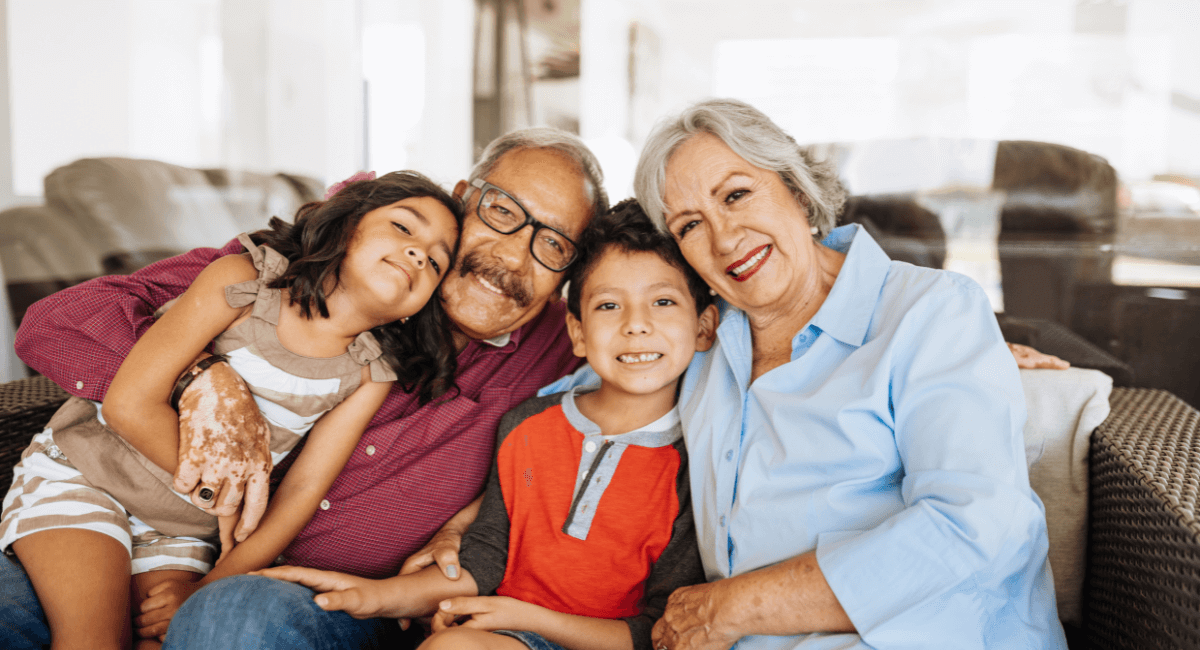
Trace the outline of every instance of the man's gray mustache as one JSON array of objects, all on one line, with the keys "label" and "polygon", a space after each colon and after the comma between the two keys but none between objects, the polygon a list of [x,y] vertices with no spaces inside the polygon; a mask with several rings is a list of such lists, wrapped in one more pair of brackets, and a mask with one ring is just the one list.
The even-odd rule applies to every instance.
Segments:
[{"label": "man's gray mustache", "polygon": [[527,308],[532,302],[532,291],[526,287],[524,282],[514,274],[493,264],[486,263],[480,254],[474,252],[463,256],[458,268],[458,273],[462,276],[473,273],[498,288],[521,308]]}]

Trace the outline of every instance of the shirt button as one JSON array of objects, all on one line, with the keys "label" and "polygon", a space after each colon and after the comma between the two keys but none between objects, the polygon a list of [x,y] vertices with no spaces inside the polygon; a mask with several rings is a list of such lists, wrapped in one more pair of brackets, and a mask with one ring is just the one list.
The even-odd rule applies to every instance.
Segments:
[{"label": "shirt button", "polygon": [[331,506],[330,502],[326,499],[324,499],[320,502],[319,507],[323,510],[328,510]]},{"label": "shirt button", "polygon": [[726,460],[732,460],[733,450],[728,450],[725,456]]},{"label": "shirt button", "polygon": [[373,456],[376,450],[376,448],[372,445],[368,445],[365,450],[365,453],[369,456]]},{"label": "shirt button", "polygon": [[585,451],[589,453],[594,453],[598,445],[593,441],[587,441],[584,446]]},{"label": "shirt button", "polygon": [[721,527],[724,527],[726,523],[726,518],[723,514],[720,518],[719,522]]},{"label": "shirt button", "polygon": [[282,565],[287,564],[287,560],[286,556],[281,554],[275,560],[275,565]]},{"label": "shirt button", "polygon": [[81,381],[77,381],[74,386],[78,389],[83,389],[84,385],[85,384]]}]

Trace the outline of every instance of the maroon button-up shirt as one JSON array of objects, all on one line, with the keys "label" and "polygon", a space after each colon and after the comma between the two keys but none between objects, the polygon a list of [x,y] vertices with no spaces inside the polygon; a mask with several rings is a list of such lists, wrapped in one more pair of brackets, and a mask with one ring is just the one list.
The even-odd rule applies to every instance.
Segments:
[{"label": "maroon button-up shirt", "polygon": [[[395,575],[406,558],[421,547],[442,524],[479,494],[490,467],[498,421],[504,413],[530,396],[540,387],[575,369],[582,361],[573,356],[565,329],[564,304],[551,304],[533,320],[511,334],[509,343],[499,348],[474,340],[459,355],[456,382],[462,393],[451,400],[420,405],[415,396],[394,388],[368,427],[351,458],[327,494],[328,509],[320,509],[284,553],[289,563],[378,578]],[[156,308],[181,294],[208,263],[223,255],[243,252],[236,240],[221,249],[202,248],[154,264],[131,275],[102,277],[57,293],[31,306],[21,323],[15,346],[19,357],[72,394],[101,402],[117,369],[137,339],[151,326]]]}]

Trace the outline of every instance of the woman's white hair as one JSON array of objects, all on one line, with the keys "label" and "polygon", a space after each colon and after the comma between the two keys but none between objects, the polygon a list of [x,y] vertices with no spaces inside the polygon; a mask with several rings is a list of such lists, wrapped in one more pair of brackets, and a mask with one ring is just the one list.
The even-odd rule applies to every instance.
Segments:
[{"label": "woman's white hair", "polygon": [[709,99],[693,104],[676,117],[666,119],[657,125],[645,144],[636,169],[634,187],[636,196],[647,215],[661,228],[665,228],[663,193],[667,166],[673,154],[687,140],[700,133],[708,133],[719,138],[734,152],[748,162],[760,168],[776,172],[807,212],[810,225],[818,228],[817,239],[823,239],[834,227],[846,200],[846,191],[838,179],[834,165],[830,161],[817,159],[813,151],[798,144],[763,113],[746,103],[732,99]]},{"label": "woman's white hair", "polygon": [[486,178],[494,169],[505,154],[519,149],[550,149],[565,155],[577,164],[584,177],[586,194],[592,203],[593,217],[608,211],[608,198],[605,190],[602,170],[596,157],[579,137],[566,131],[551,127],[534,127],[509,132],[488,144],[467,180],[468,184],[478,178]]}]

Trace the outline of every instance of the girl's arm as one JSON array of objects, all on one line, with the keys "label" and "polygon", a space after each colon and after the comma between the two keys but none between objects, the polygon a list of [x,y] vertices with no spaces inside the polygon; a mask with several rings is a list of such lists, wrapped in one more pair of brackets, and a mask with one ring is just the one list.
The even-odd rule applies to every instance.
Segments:
[{"label": "girl's arm", "polygon": [[492,596],[488,597],[455,597],[442,602],[433,620],[433,628],[435,632],[445,628],[458,616],[471,616],[461,626],[489,631],[505,629],[535,632],[550,641],[570,650],[633,650],[634,646],[629,625],[624,620],[598,618],[562,613],[510,597]]},{"label": "girl's arm", "polygon": [[232,550],[199,584],[207,584],[225,576],[241,574],[269,566],[310,520],[335,479],[348,461],[366,428],[391,388],[393,382],[371,382],[369,368],[363,367],[363,383],[352,394],[320,418],[307,435],[308,439],[296,461],[288,471],[270,502],[261,524],[251,536]]},{"label": "girl's arm", "polygon": [[165,470],[174,473],[178,458],[178,415],[169,405],[169,396],[178,377],[213,340],[245,312],[245,308],[231,308],[225,300],[224,286],[254,279],[258,275],[251,262],[243,256],[233,255],[218,259],[204,269],[179,299],[178,303],[146,331],[122,362],[104,399],[102,413],[107,424],[154,463]]},{"label": "girl's arm", "polygon": [[433,614],[444,599],[477,594],[479,589],[469,571],[464,571],[461,580],[450,580],[434,567],[430,566],[413,573],[379,580],[364,578],[344,573],[292,566],[279,566],[255,572],[254,574],[301,584],[316,591],[315,604],[327,611],[343,611],[358,619],[382,617],[393,618],[409,618]]},{"label": "girl's arm", "polygon": [[164,634],[171,617],[186,598],[203,586],[226,576],[242,574],[269,566],[310,520],[335,479],[344,467],[363,433],[389,391],[393,382],[371,382],[369,367],[362,369],[362,384],[348,397],[319,419],[307,435],[308,440],[272,498],[260,525],[243,543],[237,545],[202,579],[194,583],[169,582],[158,586],[141,605],[142,616],[137,619],[140,634],[147,639]]}]

